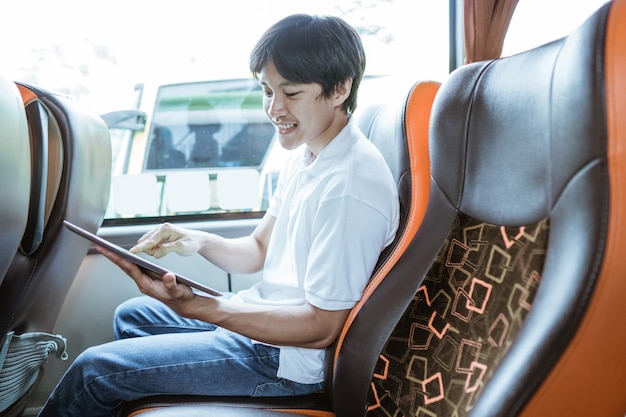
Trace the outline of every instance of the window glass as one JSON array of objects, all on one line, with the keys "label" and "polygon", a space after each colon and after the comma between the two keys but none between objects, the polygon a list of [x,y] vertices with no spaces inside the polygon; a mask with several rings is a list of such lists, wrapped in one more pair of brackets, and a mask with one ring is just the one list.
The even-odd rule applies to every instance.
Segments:
[{"label": "window glass", "polygon": [[144,170],[152,170],[191,168],[261,167],[274,134],[274,129],[262,110],[262,91],[258,83],[250,78],[240,80],[212,81],[161,86],[158,92],[149,133],[149,143]]},{"label": "window glass", "polygon": [[[261,171],[267,177],[277,176],[277,172],[263,169],[273,141],[275,131],[262,109],[262,89],[255,79],[228,80],[193,82],[159,86],[150,120],[145,129],[145,141],[136,140],[135,149],[145,142],[145,151],[132,153],[125,169],[120,167],[121,161],[116,161],[116,168],[122,172],[114,176],[108,217],[147,217],[210,213],[263,211],[266,207],[271,190],[264,186],[269,178],[261,178]],[[262,199],[263,190],[268,195]]]}]

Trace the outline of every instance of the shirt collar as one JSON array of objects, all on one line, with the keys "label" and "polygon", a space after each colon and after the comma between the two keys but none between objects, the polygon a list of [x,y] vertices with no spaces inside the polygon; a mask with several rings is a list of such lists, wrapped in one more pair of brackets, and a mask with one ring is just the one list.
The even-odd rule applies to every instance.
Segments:
[{"label": "shirt collar", "polygon": [[336,137],[327,144],[322,150],[316,158],[309,148],[305,146],[302,156],[302,160],[304,169],[314,176],[318,177],[326,171],[330,167],[335,164],[337,160],[342,158],[354,144],[362,134],[359,129],[353,117],[350,117],[346,126],[338,133]]}]

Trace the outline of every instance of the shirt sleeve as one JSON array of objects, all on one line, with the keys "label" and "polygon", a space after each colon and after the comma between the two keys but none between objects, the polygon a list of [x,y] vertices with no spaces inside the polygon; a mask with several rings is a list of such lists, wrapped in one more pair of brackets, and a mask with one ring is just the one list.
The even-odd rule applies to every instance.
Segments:
[{"label": "shirt sleeve", "polygon": [[374,208],[349,196],[321,202],[313,228],[312,241],[304,287],[307,301],[320,309],[331,310],[349,309],[359,300],[390,234],[390,230],[393,226],[391,220]]}]

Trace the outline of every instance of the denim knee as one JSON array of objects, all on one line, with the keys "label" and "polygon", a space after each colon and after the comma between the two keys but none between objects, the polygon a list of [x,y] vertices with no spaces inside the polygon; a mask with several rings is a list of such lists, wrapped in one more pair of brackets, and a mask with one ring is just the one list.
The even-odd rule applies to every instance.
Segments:
[{"label": "denim knee", "polygon": [[146,306],[146,302],[149,302],[147,297],[136,297],[125,301],[118,305],[114,312],[113,321],[113,330],[115,339],[120,339],[130,337],[132,336],[128,334],[129,329],[135,328],[141,325],[143,321],[139,317],[145,316],[139,312]]},{"label": "denim knee", "polygon": [[67,381],[72,381],[76,389],[89,385],[93,380],[98,378],[101,374],[103,366],[102,362],[103,358],[101,348],[100,346],[95,346],[87,349],[80,354],[78,356],[71,365],[64,378]]},{"label": "denim knee", "polygon": [[113,321],[113,329],[116,339],[122,339],[168,333],[174,333],[198,331],[215,330],[215,325],[198,320],[189,319],[182,317],[158,300],[145,296],[141,296],[125,301],[116,308]]}]

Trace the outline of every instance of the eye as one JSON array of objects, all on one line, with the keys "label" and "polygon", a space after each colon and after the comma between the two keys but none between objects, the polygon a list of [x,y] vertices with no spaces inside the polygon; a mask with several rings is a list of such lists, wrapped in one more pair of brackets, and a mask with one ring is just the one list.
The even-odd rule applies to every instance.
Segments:
[{"label": "eye", "polygon": [[271,90],[266,88],[264,88],[263,91],[264,96],[267,97],[271,97],[273,94]]},{"label": "eye", "polygon": [[291,98],[295,97],[296,96],[301,93],[298,91],[296,92],[286,92],[284,93],[286,97]]}]

